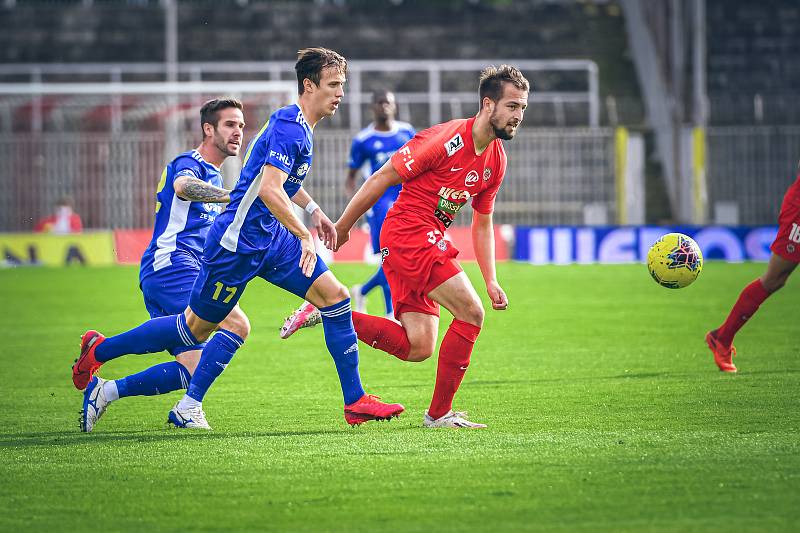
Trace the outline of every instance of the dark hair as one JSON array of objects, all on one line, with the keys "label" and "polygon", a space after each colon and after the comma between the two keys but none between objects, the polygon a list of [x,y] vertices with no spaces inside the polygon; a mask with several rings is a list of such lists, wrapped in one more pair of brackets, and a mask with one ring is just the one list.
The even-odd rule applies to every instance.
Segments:
[{"label": "dark hair", "polygon": [[308,79],[318,87],[322,76],[322,72],[325,68],[332,67],[338,69],[340,73],[346,74],[347,70],[347,62],[345,58],[335,51],[319,47],[309,48],[298,50],[298,59],[295,65],[295,70],[297,75],[298,87],[298,94],[304,94],[303,80]]},{"label": "dark hair", "polygon": [[201,106],[200,113],[201,131],[205,139],[205,133],[202,126],[207,122],[216,128],[219,120],[219,111],[229,108],[236,108],[243,111],[243,105],[238,99],[232,98],[221,98],[219,99],[213,99],[206,102]]},{"label": "dark hair", "polygon": [[479,84],[479,92],[480,104],[481,106],[484,98],[488,97],[495,102],[499,101],[503,95],[503,83],[511,83],[518,89],[526,91],[530,91],[530,86],[528,81],[521,72],[521,71],[513,66],[504,64],[499,67],[491,66],[486,68],[481,72]]}]

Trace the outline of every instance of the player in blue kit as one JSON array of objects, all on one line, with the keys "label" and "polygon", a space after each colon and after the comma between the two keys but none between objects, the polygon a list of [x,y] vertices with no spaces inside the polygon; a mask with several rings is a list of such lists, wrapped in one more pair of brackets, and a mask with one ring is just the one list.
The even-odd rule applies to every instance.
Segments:
[{"label": "player in blue kit", "polygon": [[[352,141],[348,172],[345,185],[349,196],[354,194],[356,187],[356,177],[368,162],[368,170],[365,174],[365,179],[378,171],[397,149],[401,147],[417,133],[410,124],[395,120],[397,110],[394,93],[383,90],[374,93],[372,109],[374,122],[359,132]],[[399,184],[389,188],[367,213],[372,247],[375,254],[380,253],[380,231],[387,213],[399,195],[401,188]],[[355,285],[350,289],[354,310],[365,313],[365,296],[375,288],[381,287],[384,298],[386,315],[392,317],[393,311],[390,288],[380,265],[374,275],[362,285]]]},{"label": "player in blue kit", "polygon": [[[401,147],[416,134],[411,124],[394,120],[396,109],[395,98],[392,92],[382,90],[374,93],[372,107],[374,122],[359,132],[353,140],[349,160],[349,169],[345,183],[345,188],[348,196],[352,196],[356,188],[356,178],[362,168],[368,165],[366,176],[370,176],[379,170],[395,151]],[[384,194],[368,212],[367,216],[373,253],[380,253],[380,232],[388,211],[398,197],[402,186],[400,184],[388,188]],[[363,284],[354,285],[350,290],[354,311],[365,312],[365,296],[376,287],[381,287],[384,297],[386,316],[393,319],[393,308],[390,288],[382,268],[380,266],[369,280]],[[286,319],[280,330],[280,337],[286,339],[299,329],[320,323],[321,317],[317,309],[304,303]]]},{"label": "player in blue kit", "polygon": [[[161,176],[156,195],[156,216],[153,237],[141,260],[140,283],[145,305],[152,319],[181,313],[187,306],[192,287],[200,269],[200,259],[207,234],[215,218],[229,200],[229,191],[224,190],[219,167],[228,156],[238,156],[242,142],[244,123],[241,103],[234,99],[214,99],[205,103],[199,111],[203,140],[196,149],[182,153],[166,166]],[[123,397],[164,394],[179,389],[186,389],[199,360],[204,343],[169,348],[176,360],[153,366],[142,372],[116,380],[105,380],[96,376],[85,386],[80,425],[81,431],[90,432],[111,402]],[[247,330],[247,316],[236,306],[220,327]],[[79,389],[83,383],[76,380],[75,384]],[[110,338],[112,344],[118,339]]]},{"label": "player in blue kit", "polygon": [[364,392],[358,370],[358,348],[347,289],[337,280],[317,254],[312,234],[294,213],[292,202],[308,211],[323,243],[335,246],[336,236],[334,225],[302,187],[312,161],[312,128],[322,119],[335,113],[344,94],[346,60],[337,53],[321,47],[300,50],[295,68],[298,81],[299,102],[276,111],[248,147],[239,180],[231,194],[229,207],[216,218],[206,241],[199,274],[194,284],[188,306],[182,314],[153,319],[130,331],[124,342],[113,342],[94,332],[87,332],[82,339],[81,354],[74,371],[80,381],[87,380],[103,362],[120,354],[194,345],[205,340],[219,327],[217,333],[207,342],[186,394],[170,412],[168,419],[175,427],[210,429],[202,407],[204,396],[244,342],[243,332],[236,323],[230,328],[223,327],[221,323],[235,307],[249,280],[260,277],[314,304],[321,312],[327,347],[333,358],[343,391],[345,420],[353,425],[368,421],[390,419],[405,410],[401,404],[387,404]]}]

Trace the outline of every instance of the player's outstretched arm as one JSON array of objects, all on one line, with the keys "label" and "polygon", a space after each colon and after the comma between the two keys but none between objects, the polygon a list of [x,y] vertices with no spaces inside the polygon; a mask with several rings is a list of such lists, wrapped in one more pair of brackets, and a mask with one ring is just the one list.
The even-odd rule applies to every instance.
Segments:
[{"label": "player's outstretched arm", "polygon": [[335,225],[338,236],[336,250],[349,240],[349,233],[352,227],[381,197],[389,187],[401,183],[402,179],[393,167],[391,161],[387,161],[379,170],[368,179],[355,194],[346,207],[343,213]]},{"label": "player's outstretched arm", "polygon": [[496,276],[495,247],[493,220],[492,214],[483,214],[473,210],[472,233],[473,246],[478,264],[486,284],[487,292],[492,302],[494,310],[502,310],[507,308],[508,304],[507,296],[497,281]]},{"label": "player's outstretched arm", "polygon": [[174,182],[173,187],[178,197],[184,200],[211,203],[228,203],[230,199],[229,191],[225,189],[217,187],[197,178],[186,176],[179,176]]},{"label": "player's outstretched arm", "polygon": [[288,174],[271,165],[264,165],[261,174],[261,184],[258,195],[276,219],[301,240],[302,252],[300,263],[300,268],[308,278],[313,274],[317,257],[312,235],[300,219],[296,216],[290,199],[284,190],[283,185],[287,178]]}]

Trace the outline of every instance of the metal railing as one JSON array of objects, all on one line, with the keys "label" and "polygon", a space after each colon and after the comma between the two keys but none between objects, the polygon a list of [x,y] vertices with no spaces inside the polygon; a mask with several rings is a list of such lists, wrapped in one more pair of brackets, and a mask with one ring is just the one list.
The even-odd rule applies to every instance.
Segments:
[{"label": "metal railing", "polygon": [[[155,189],[166,160],[163,149],[166,140],[161,132],[148,133],[32,134],[0,136],[0,231],[28,231],[38,218],[47,214],[61,196],[70,195],[87,228],[136,228],[152,226]],[[581,224],[584,220],[584,207],[589,204],[604,205],[611,221],[615,210],[613,131],[605,129],[522,130],[514,140],[505,142],[509,162],[505,181],[498,196],[495,219],[497,223],[534,224]],[[305,187],[332,218],[342,213],[347,201],[343,186],[352,133],[340,130],[321,130],[315,134],[314,162]],[[176,142],[185,150],[197,145],[197,135],[188,131]],[[471,212],[459,214],[456,224],[469,224]],[[235,177],[228,175],[225,181],[230,182]]]},{"label": "metal railing", "polygon": [[712,209],[721,202],[733,203],[737,206],[739,222],[743,224],[775,224],[784,193],[797,174],[800,157],[800,126],[767,126],[751,127],[733,126],[709,128],[707,132],[708,155],[707,172],[709,195],[709,205]]}]

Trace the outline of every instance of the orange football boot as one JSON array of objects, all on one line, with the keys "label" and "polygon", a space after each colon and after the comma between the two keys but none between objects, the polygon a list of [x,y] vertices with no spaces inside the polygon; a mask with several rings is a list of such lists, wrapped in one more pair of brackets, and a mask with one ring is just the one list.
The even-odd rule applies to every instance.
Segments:
[{"label": "orange football boot", "polygon": [[736,354],[736,349],[732,344],[726,348],[717,338],[716,335],[718,330],[713,330],[708,332],[705,338],[707,345],[713,354],[715,363],[721,371],[733,373],[737,372],[737,367],[733,364],[732,359]]}]

